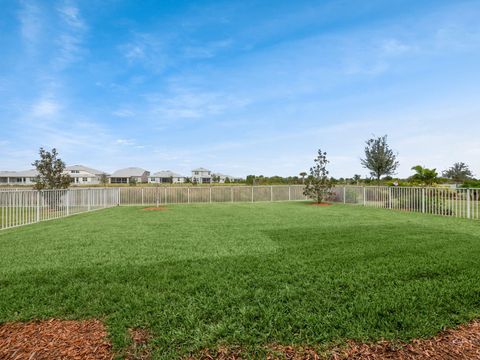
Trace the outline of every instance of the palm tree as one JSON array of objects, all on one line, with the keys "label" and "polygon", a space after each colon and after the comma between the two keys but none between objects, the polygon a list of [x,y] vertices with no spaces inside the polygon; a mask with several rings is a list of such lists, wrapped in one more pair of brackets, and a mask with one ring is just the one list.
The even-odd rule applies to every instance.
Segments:
[{"label": "palm tree", "polygon": [[302,178],[302,184],[304,184],[305,175],[306,177],[307,173],[305,172],[300,172],[299,174]]}]

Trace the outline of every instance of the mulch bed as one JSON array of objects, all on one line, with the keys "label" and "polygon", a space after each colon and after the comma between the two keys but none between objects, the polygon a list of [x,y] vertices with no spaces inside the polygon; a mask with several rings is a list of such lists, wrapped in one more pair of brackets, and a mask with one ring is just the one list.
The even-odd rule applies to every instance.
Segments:
[{"label": "mulch bed", "polygon": [[476,320],[467,325],[463,325],[455,329],[446,330],[434,337],[429,339],[417,339],[408,344],[402,343],[393,344],[385,341],[374,344],[359,344],[351,343],[347,350],[338,351],[331,357],[334,359],[367,359],[372,360],[381,359],[404,360],[421,360],[434,359],[455,360],[480,359],[480,321]]},{"label": "mulch bed", "polygon": [[[480,321],[475,321],[467,325],[461,326],[455,329],[447,330],[432,338],[414,340],[410,343],[395,343],[384,341],[373,344],[368,344],[349,342],[346,347],[327,350],[321,353],[311,348],[276,345],[269,346],[266,350],[268,354],[265,358],[271,360],[277,359],[300,360],[318,360],[322,359],[337,360],[450,360],[467,360],[480,359]],[[247,358],[241,349],[237,348],[228,349],[220,347],[217,351],[205,350],[187,359],[201,359],[234,360]]]},{"label": "mulch bed", "polygon": [[168,209],[164,207],[146,207],[148,208],[143,208],[143,210],[148,211],[165,211]]},{"label": "mulch bed", "polygon": [[31,359],[40,360],[61,359],[96,360],[113,359],[113,355],[104,324],[98,320],[90,320],[76,321],[51,319],[53,320],[22,323],[17,322],[0,325],[0,359],[16,360]]},{"label": "mulch bed", "polygon": [[[53,320],[22,323],[7,323],[0,326],[0,359],[11,360],[36,359],[40,360],[55,359],[101,360],[114,358],[111,347],[107,339],[107,332],[102,322],[97,320],[71,321]],[[373,344],[366,344],[351,342],[344,348],[331,349],[321,354],[309,348],[276,345],[268,346],[266,359],[313,360],[321,359],[342,360],[350,359],[361,360],[424,360],[431,359],[454,360],[480,359],[480,321],[475,321],[469,324],[445,331],[430,339],[414,340],[410,343],[395,343],[384,341]],[[133,341],[126,354],[126,359],[149,359],[151,355],[148,344],[152,336],[144,329],[131,329],[129,333]],[[220,348],[216,351],[204,350],[189,359],[218,359],[231,360],[247,358],[241,348]]]},{"label": "mulch bed", "polygon": [[314,202],[312,203],[308,203],[308,205],[313,206],[331,206],[334,204],[328,203],[322,203]]}]

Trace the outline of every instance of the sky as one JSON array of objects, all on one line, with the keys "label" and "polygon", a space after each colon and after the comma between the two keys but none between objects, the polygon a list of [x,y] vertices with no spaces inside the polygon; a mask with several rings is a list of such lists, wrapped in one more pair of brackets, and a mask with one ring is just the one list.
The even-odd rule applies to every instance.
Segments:
[{"label": "sky", "polygon": [[476,176],[480,174],[480,1],[406,0],[270,1],[266,0],[212,1],[107,1],[28,1],[0,0],[0,170],[22,170],[31,168],[40,147],[57,149],[67,165],[80,164],[110,172],[123,167],[138,166],[154,172],[169,169],[186,175],[199,166],[234,176],[254,174],[291,176],[310,169],[319,147],[328,153],[330,174],[336,177],[370,174],[360,163],[366,139],[387,134],[390,145],[397,152],[400,165],[396,176],[410,176],[412,166],[420,165],[443,170],[459,160],[467,163]]}]

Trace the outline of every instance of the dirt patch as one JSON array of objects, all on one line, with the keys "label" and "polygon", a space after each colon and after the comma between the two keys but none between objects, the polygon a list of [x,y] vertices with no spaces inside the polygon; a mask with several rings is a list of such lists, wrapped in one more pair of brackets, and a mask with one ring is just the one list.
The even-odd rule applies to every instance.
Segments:
[{"label": "dirt patch", "polygon": [[326,203],[322,202],[322,203],[315,202],[311,203],[308,203],[308,205],[313,206],[331,206],[334,205],[330,203]]},{"label": "dirt patch", "polygon": [[113,355],[110,344],[107,339],[107,333],[104,324],[98,320],[90,320],[76,321],[51,319],[47,321],[39,321],[23,323],[7,323],[0,326],[0,359],[18,360],[29,359],[41,360],[45,359],[76,359],[95,360],[112,359]]},{"label": "dirt patch", "polygon": [[148,208],[143,208],[144,211],[165,211],[168,209],[164,207],[146,207]]},{"label": "dirt patch", "polygon": [[[368,344],[349,342],[346,347],[330,349],[326,349],[321,352],[312,348],[295,346],[271,345],[266,348],[266,359],[272,360],[277,359],[300,360],[318,360],[322,359],[337,360],[430,360],[461,360],[480,359],[480,321],[475,321],[467,325],[461,326],[455,329],[447,330],[430,339],[418,339],[408,343],[382,341],[374,344]],[[232,360],[250,358],[246,352],[240,348],[221,348],[214,351],[204,350],[194,356],[188,357],[188,359],[207,359]]]},{"label": "dirt patch", "polygon": [[126,359],[129,360],[147,360],[151,359],[151,352],[148,344],[152,337],[150,333],[147,330],[139,328],[135,328],[133,329],[129,329],[129,334],[132,340],[131,344],[127,350],[127,354]]}]

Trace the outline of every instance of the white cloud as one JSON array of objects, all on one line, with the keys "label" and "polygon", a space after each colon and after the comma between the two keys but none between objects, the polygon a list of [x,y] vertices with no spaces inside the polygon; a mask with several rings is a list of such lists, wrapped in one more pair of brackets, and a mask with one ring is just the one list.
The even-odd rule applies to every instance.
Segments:
[{"label": "white cloud", "polygon": [[55,42],[58,50],[53,62],[53,65],[58,69],[62,69],[81,58],[85,52],[83,45],[83,39],[87,28],[86,24],[81,17],[80,10],[72,3],[66,1],[63,5],[57,8],[57,12],[63,24],[61,31],[57,34]]},{"label": "white cloud", "polygon": [[19,13],[20,28],[21,34],[24,40],[30,45],[31,45],[37,41],[41,32],[42,20],[40,8],[34,3],[27,1],[22,2],[22,7]]},{"label": "white cloud", "polygon": [[152,112],[157,115],[171,119],[190,118],[202,118],[208,116],[218,115],[229,110],[237,110],[248,105],[250,101],[248,99],[216,92],[212,92],[183,88],[177,88],[170,94],[152,94],[146,95],[147,100],[153,105]]},{"label": "white cloud", "polygon": [[53,99],[45,98],[35,102],[32,106],[32,115],[36,117],[52,117],[58,114],[61,107],[59,103]]},{"label": "white cloud", "polygon": [[115,144],[125,146],[131,146],[135,145],[135,140],[131,139],[126,139],[120,138],[115,140]]},{"label": "white cloud", "polygon": [[128,109],[119,109],[111,113],[115,116],[120,117],[131,117],[135,115],[136,114],[132,111]]}]

